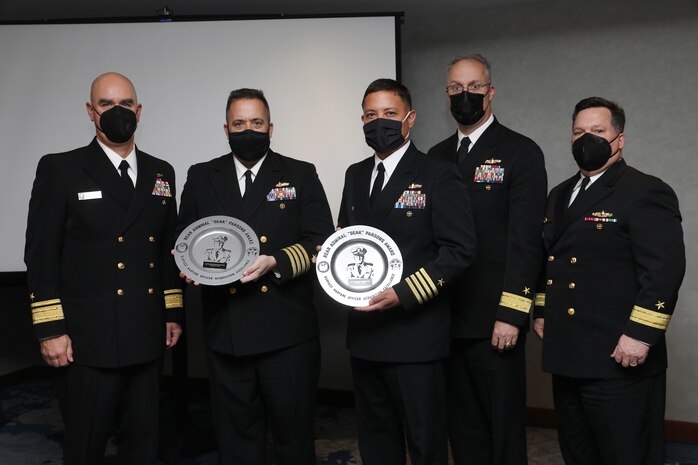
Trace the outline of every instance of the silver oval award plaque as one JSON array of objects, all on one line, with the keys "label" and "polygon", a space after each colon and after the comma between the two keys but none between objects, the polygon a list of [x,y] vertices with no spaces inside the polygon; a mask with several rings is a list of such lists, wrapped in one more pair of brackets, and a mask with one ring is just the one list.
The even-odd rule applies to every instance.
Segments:
[{"label": "silver oval award plaque", "polygon": [[365,307],[374,295],[400,282],[403,266],[402,256],[395,242],[384,231],[368,226],[350,226],[337,231],[325,241],[317,257],[316,270],[321,286],[329,296],[338,302],[353,307]]},{"label": "silver oval award plaque", "polygon": [[238,219],[227,216],[211,216],[199,219],[187,227],[179,236],[175,244],[175,260],[178,267],[186,276],[202,284],[211,285],[222,285],[231,283],[239,279],[244,271],[259,255],[259,241],[255,233],[250,226]]}]

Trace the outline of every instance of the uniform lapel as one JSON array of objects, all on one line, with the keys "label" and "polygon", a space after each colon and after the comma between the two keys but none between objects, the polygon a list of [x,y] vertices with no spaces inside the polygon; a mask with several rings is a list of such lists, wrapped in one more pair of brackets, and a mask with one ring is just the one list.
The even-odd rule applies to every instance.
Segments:
[{"label": "uniform lapel", "polygon": [[155,168],[150,159],[136,148],[137,154],[137,172],[138,172],[136,184],[126,220],[124,224],[124,228],[128,227],[135,219],[145,206],[152,195],[152,191],[154,187],[156,175]]},{"label": "uniform lapel", "polygon": [[500,127],[499,123],[495,118],[491,125],[486,129],[473,146],[468,153],[465,159],[465,163],[459,166],[459,170],[463,178],[466,182],[471,181],[474,175],[476,167],[483,164],[486,160],[494,158],[496,151],[496,142]]},{"label": "uniform lapel", "polygon": [[220,203],[227,214],[234,217],[239,218],[241,210],[241,196],[239,187],[237,174],[231,153],[219,158],[210,172],[209,175],[213,188]]},{"label": "uniform lapel", "polygon": [[116,202],[126,211],[129,207],[129,203],[127,202],[123,193],[120,175],[112,163],[99,145],[95,137],[89,146],[90,152],[84,166],[85,171],[93,178],[102,191]]},{"label": "uniform lapel", "polygon": [[557,197],[555,200],[553,222],[554,220],[554,232],[553,237],[554,241],[563,231],[562,227],[564,223],[564,218],[571,192],[579,178],[579,174],[577,174],[570,178],[563,183],[557,191]]},{"label": "uniform lapel", "polygon": [[573,222],[601,200],[612,193],[615,183],[625,170],[628,167],[622,159],[608,169],[598,180],[588,187],[587,191],[583,197],[573,203],[567,210],[562,218],[562,224],[556,229],[553,241],[554,243]]},{"label": "uniform lapel", "polygon": [[369,225],[376,225],[380,224],[387,214],[393,209],[396,202],[415,176],[414,169],[417,149],[410,142],[410,146],[396,167],[384,188],[379,195],[370,211],[369,220]]},{"label": "uniform lapel", "polygon": [[267,194],[273,189],[282,176],[282,165],[280,157],[275,153],[270,150],[262,164],[251,186],[251,192],[247,193],[242,203],[242,219],[246,221],[250,218],[262,203],[266,201]]},{"label": "uniform lapel", "polygon": [[371,176],[374,165],[374,157],[370,157],[362,162],[357,174],[353,180],[353,190],[352,207],[356,220],[356,224],[364,224],[368,223],[369,211],[369,196]]}]

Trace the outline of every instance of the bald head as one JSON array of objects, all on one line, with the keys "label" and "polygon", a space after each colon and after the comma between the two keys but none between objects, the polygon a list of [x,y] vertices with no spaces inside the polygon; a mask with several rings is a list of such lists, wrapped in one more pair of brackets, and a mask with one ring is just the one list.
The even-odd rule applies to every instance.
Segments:
[{"label": "bald head", "polygon": [[134,85],[128,78],[121,74],[114,72],[107,72],[97,77],[92,83],[90,93],[90,101],[94,103],[107,91],[110,89],[117,89],[132,94],[134,101],[137,103],[136,91]]}]

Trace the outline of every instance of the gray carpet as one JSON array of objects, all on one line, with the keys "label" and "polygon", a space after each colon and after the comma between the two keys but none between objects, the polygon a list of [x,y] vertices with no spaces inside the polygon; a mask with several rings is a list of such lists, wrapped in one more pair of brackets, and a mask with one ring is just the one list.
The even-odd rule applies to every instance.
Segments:
[{"label": "gray carpet", "polygon": [[[0,389],[0,465],[17,465],[62,464],[61,455],[62,422],[50,381],[43,379],[36,379]],[[217,458],[211,429],[208,400],[204,394],[190,393],[187,430],[184,439],[174,425],[174,411],[168,403],[167,395],[163,396],[163,436],[161,442],[161,455],[164,465],[217,465]],[[353,409],[324,406],[319,406],[316,418],[316,445],[318,465],[361,465],[357,447]],[[555,429],[528,428],[529,465],[562,465]],[[666,443],[666,464],[671,465],[698,465],[698,444]],[[113,463],[115,448],[110,445],[107,449],[104,465]]]}]

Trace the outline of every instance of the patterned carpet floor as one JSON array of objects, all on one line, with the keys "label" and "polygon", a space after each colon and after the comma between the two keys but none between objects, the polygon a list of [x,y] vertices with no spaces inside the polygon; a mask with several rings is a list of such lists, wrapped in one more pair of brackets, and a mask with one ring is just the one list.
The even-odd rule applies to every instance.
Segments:
[{"label": "patterned carpet floor", "polygon": [[[0,465],[61,465],[61,443],[63,426],[57,403],[49,380],[37,379],[0,388]],[[163,395],[163,425],[163,429],[161,441],[161,465],[217,465],[217,458],[210,420],[208,401],[204,393],[190,395],[187,425],[183,434],[175,428],[174,412],[167,397]],[[350,408],[319,406],[316,417],[316,448],[318,465],[361,465],[356,440],[354,410]],[[559,451],[555,429],[528,428],[529,465],[560,465],[564,464]],[[666,453],[668,465],[698,465],[698,445],[674,443],[667,443]],[[103,465],[111,465],[114,461],[115,448],[109,445]]]}]

